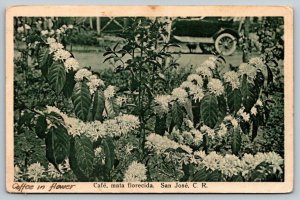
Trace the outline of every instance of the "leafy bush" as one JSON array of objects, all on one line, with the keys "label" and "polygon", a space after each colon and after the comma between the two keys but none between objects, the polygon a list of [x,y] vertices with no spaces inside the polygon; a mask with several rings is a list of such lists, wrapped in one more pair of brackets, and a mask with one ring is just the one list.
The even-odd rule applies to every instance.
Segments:
[{"label": "leafy bush", "polygon": [[[259,136],[259,130],[267,126],[271,110],[268,86],[271,82],[266,75],[266,59],[257,57],[251,58],[248,63],[243,63],[238,67],[225,72],[220,71],[226,61],[222,56],[213,56],[200,65],[195,71],[181,73],[177,71],[178,64],[168,51],[169,47],[178,45],[168,42],[167,23],[156,19],[136,18],[125,33],[126,41],[124,45],[117,44],[112,48],[106,47],[105,60],[113,65],[114,72],[93,73],[89,68],[81,68],[77,60],[64,47],[59,41],[60,37],[41,33],[34,48],[39,69],[37,82],[43,81],[42,89],[52,91],[53,102],[49,100],[40,105],[32,105],[29,110],[28,130],[33,132],[37,135],[39,143],[45,142],[45,156],[35,163],[33,159],[25,164],[15,163],[15,179],[19,181],[137,181],[283,181],[284,159],[275,152],[276,148],[253,148],[253,143]],[[17,136],[20,132],[20,127],[15,126]],[[17,104],[14,109],[25,110]],[[16,124],[20,123],[20,119],[15,119]],[[26,62],[25,58],[21,64]],[[271,152],[258,151],[266,150]]]}]

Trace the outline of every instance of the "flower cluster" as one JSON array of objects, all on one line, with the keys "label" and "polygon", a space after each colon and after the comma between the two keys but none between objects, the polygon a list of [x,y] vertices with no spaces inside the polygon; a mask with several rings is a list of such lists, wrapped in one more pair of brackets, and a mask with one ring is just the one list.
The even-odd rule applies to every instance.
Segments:
[{"label": "flower cluster", "polygon": [[193,82],[198,86],[202,87],[203,86],[203,82],[202,77],[197,74],[191,74],[187,77],[187,81],[192,82]]},{"label": "flower cluster", "polygon": [[138,161],[133,161],[128,167],[124,175],[124,177],[123,181],[126,182],[138,182],[145,181],[147,179],[146,172],[147,170],[145,165],[141,163],[136,162]]},{"label": "flower cluster", "polygon": [[253,81],[255,79],[257,72],[255,67],[247,63],[243,63],[241,64],[240,64],[239,68],[238,73],[240,76],[247,75],[247,79],[250,81]]},{"label": "flower cluster", "polygon": [[216,94],[214,95],[219,96],[223,94],[224,92],[224,87],[221,81],[218,79],[212,78],[214,79],[211,79],[207,85],[208,89],[211,94]]},{"label": "flower cluster", "polygon": [[192,149],[189,147],[185,145],[180,144],[172,140],[171,140],[166,136],[161,136],[157,134],[153,133],[152,133],[148,136],[147,136],[145,145],[149,150],[153,150],[154,151],[158,154],[165,152],[168,149],[174,149],[181,148],[187,152],[190,153],[192,153]]},{"label": "flower cluster", "polygon": [[45,168],[38,162],[36,163],[34,163],[30,165],[27,169],[27,174],[29,179],[35,182],[39,181],[41,178],[45,177]]},{"label": "flower cluster", "polygon": [[216,170],[221,171],[223,175],[227,177],[231,177],[235,175],[241,174],[244,176],[248,175],[253,170],[259,165],[264,162],[268,164],[272,167],[273,173],[280,172],[278,173],[283,173],[282,169],[283,161],[284,161],[281,156],[274,152],[263,153],[259,152],[254,155],[249,154],[245,154],[241,159],[234,155],[228,154],[224,156],[218,154],[214,151],[206,155],[203,151],[196,151],[193,156],[196,161],[197,165],[203,166],[207,169],[214,171]]},{"label": "flower cluster", "polygon": [[227,115],[224,119],[223,121],[226,122],[230,122],[233,127],[236,128],[238,125],[238,121],[230,115]]},{"label": "flower cluster", "polygon": [[189,131],[185,131],[181,132],[177,129],[174,128],[170,134],[169,136],[168,134],[169,139],[172,139],[176,141],[180,144],[193,145],[199,145],[202,143],[203,139],[203,134],[198,130],[194,128],[193,128]]},{"label": "flower cluster", "polygon": [[169,104],[170,104],[172,100],[172,96],[168,95],[159,95],[157,96],[156,96],[154,100],[157,105],[158,106],[154,108],[158,108],[154,111],[158,114],[163,114],[168,113],[169,109]]},{"label": "flower cluster", "polygon": [[85,134],[89,137],[95,142],[98,138],[102,138],[107,135],[114,136],[118,136],[125,135],[134,130],[138,128],[140,124],[138,117],[133,115],[125,114],[118,116],[113,119],[107,120],[103,122],[97,121],[88,122],[84,122],[76,118],[70,117],[63,113],[56,107],[47,106],[47,113],[54,112],[59,114],[63,118],[64,122],[69,134],[74,137],[77,135]]},{"label": "flower cluster", "polygon": [[[202,85],[198,85],[197,82],[195,85],[193,82],[187,81],[185,81],[179,86],[184,89],[188,92],[189,95],[193,97],[193,100],[198,101],[196,100],[200,101],[204,96],[204,93],[202,89]],[[202,84],[204,83],[199,82]]]},{"label": "flower cluster", "polygon": [[242,107],[237,113],[238,116],[241,116],[242,120],[246,122],[248,122],[250,120],[250,116],[249,113],[244,112],[244,107]]},{"label": "flower cluster", "polygon": [[119,116],[118,116],[113,119],[107,120],[104,123],[105,128],[105,132],[111,135],[115,136],[119,136],[128,134],[129,132],[134,130],[138,128],[140,124],[138,117],[134,116],[135,115],[124,114]]},{"label": "flower cluster", "polygon": [[249,61],[249,64],[257,68],[257,69],[261,69],[265,68],[265,64],[262,59],[263,58],[257,57],[253,57],[255,58],[251,58]]},{"label": "flower cluster", "polygon": [[180,88],[175,88],[174,90],[173,88],[172,94],[172,98],[173,100],[177,100],[179,103],[184,104],[187,100],[188,95],[186,91],[184,89]]},{"label": "flower cluster", "polygon": [[56,179],[56,178],[60,178],[64,175],[63,174],[68,172],[72,169],[70,167],[69,160],[67,159],[63,161],[63,163],[58,165],[59,172],[58,170],[57,170],[53,164],[49,163],[48,166],[47,172],[49,176]]},{"label": "flower cluster", "polygon": [[64,64],[65,70],[67,71],[71,70],[76,71],[80,68],[78,61],[75,58],[71,57],[71,53],[69,51],[65,50],[64,51],[64,47],[61,43],[57,42],[55,38],[49,37],[46,42],[49,46],[49,54],[53,54],[53,59],[56,61],[62,61]]},{"label": "flower cluster", "polygon": [[91,94],[95,94],[94,93],[98,88],[99,87],[104,86],[104,81],[99,78],[98,77],[97,75],[93,74],[92,73],[90,70],[83,68],[79,70],[78,70],[75,75],[74,78],[76,82],[81,82],[79,81],[88,80],[87,85],[89,88]]},{"label": "flower cluster", "polygon": [[230,72],[226,72],[224,75],[224,81],[230,84],[233,90],[234,89],[238,89],[240,85],[239,77],[237,73],[233,71],[228,71]]},{"label": "flower cluster", "polygon": [[104,91],[104,96],[106,99],[110,99],[114,97],[116,93],[115,88],[115,86],[113,86],[109,85]]}]

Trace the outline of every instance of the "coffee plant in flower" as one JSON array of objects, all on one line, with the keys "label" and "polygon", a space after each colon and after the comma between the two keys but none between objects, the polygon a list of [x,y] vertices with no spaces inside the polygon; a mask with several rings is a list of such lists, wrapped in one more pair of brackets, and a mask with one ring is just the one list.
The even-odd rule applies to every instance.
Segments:
[{"label": "coffee plant in flower", "polygon": [[[37,134],[36,142],[44,143],[44,157],[35,162],[15,163],[15,181],[126,181],[130,182],[137,181],[283,181],[284,159],[274,151],[260,152],[247,147],[251,146],[268,121],[270,111],[269,98],[264,94],[269,83],[265,60],[258,57],[250,58],[249,62],[240,64],[237,68],[232,67],[224,73],[226,60],[220,55],[210,57],[196,68],[174,80],[174,74],[178,73],[179,65],[167,49],[180,46],[169,42],[168,21],[161,18],[135,18],[130,26],[124,32],[125,42],[106,48],[105,61],[111,63],[114,70],[111,79],[116,74],[123,78],[118,81],[119,85],[109,85],[98,74],[82,66],[61,42],[60,34],[52,34],[50,30],[37,30],[31,33],[21,32],[29,37],[34,36],[34,54],[28,56],[35,62],[20,61],[20,66],[26,62],[26,68],[34,67],[37,78],[31,82],[44,83],[40,86],[50,97],[48,104],[32,105],[20,109],[31,114],[26,117],[28,132]],[[66,32],[74,26],[62,26],[59,32]],[[24,51],[21,55],[28,55]],[[19,128],[15,127],[17,134]]]}]

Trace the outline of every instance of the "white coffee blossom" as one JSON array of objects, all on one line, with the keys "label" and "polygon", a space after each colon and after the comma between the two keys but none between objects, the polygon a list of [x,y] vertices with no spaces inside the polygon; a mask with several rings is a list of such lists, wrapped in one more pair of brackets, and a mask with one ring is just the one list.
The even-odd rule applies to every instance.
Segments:
[{"label": "white coffee blossom", "polygon": [[265,66],[264,62],[263,62],[262,58],[258,57],[253,57],[255,58],[251,58],[249,61],[249,64],[254,66],[255,67],[259,69],[263,69]]},{"label": "white coffee blossom", "polygon": [[[60,178],[62,177],[62,173],[57,170],[54,166],[54,165],[50,163],[49,162],[48,167],[47,173],[50,177],[55,179]],[[61,168],[61,164],[60,167],[58,168]]]},{"label": "white coffee blossom", "polygon": [[215,61],[211,56],[210,58],[202,63],[200,67],[207,68],[205,67],[212,69],[210,70],[214,70],[216,67],[216,62],[215,64],[216,59]]},{"label": "white coffee blossom", "polygon": [[104,96],[106,99],[110,99],[114,97],[116,93],[115,88],[115,86],[109,85],[104,91]]},{"label": "white coffee blossom", "polygon": [[242,115],[241,116],[244,121],[247,122],[250,120],[250,116],[249,113],[244,112],[240,114]]},{"label": "white coffee blossom", "polygon": [[103,151],[101,147],[97,147],[94,151],[95,158],[96,157],[100,157],[103,152]]},{"label": "white coffee blossom", "polygon": [[158,109],[156,109],[156,112],[159,113],[167,113],[169,110],[169,105],[172,100],[172,97],[169,95],[158,95],[157,97],[156,95],[154,102],[158,105]]},{"label": "white coffee blossom", "polygon": [[240,85],[239,77],[237,73],[233,71],[228,71],[230,72],[226,72],[223,77],[224,77],[224,81],[230,83],[230,84],[233,90],[234,89],[238,89]]},{"label": "white coffee blossom", "polygon": [[61,43],[55,42],[51,43],[49,45],[49,54],[53,53],[64,48],[64,47]]},{"label": "white coffee blossom", "polygon": [[213,75],[211,69],[209,67],[205,67],[201,66],[196,69],[196,73],[202,76],[203,77],[210,79]]},{"label": "white coffee blossom", "polygon": [[21,26],[17,28],[17,32],[19,33],[23,33],[25,29],[23,28],[25,27]]},{"label": "white coffee blossom", "polygon": [[89,78],[92,74],[92,72],[87,69],[83,68],[79,70],[76,72],[76,73],[74,78],[76,82],[79,82],[83,80],[84,78],[89,79]]},{"label": "white coffee blossom", "polygon": [[71,57],[71,56],[70,52],[63,49],[58,49],[58,50],[54,52],[53,60],[54,59],[55,61],[64,60],[62,61],[66,60]]},{"label": "white coffee blossom", "polygon": [[191,74],[187,77],[187,81],[191,82],[195,82],[197,86],[198,86],[202,87],[203,83],[202,77],[197,74]]},{"label": "white coffee blossom", "polygon": [[145,165],[141,163],[136,162],[138,161],[133,161],[129,166],[124,175],[124,182],[138,182],[145,181],[147,179],[146,172],[147,170]]},{"label": "white coffee blossom", "polygon": [[172,99],[177,100],[179,103],[184,104],[186,102],[188,95],[186,91],[184,89],[180,88],[175,88],[174,90],[173,88],[172,95]]},{"label": "white coffee blossom", "polygon": [[241,166],[241,162],[239,158],[238,157],[234,155],[227,154],[220,160],[219,167],[220,165],[220,170],[224,176],[225,175],[227,177],[231,177],[235,175],[238,175],[242,170]]},{"label": "white coffee blossom", "polygon": [[261,100],[259,98],[256,103],[256,105],[261,107],[262,105],[263,107],[263,104]]},{"label": "white coffee blossom", "polygon": [[161,136],[157,134],[153,133],[148,136],[147,136],[145,145],[149,150],[153,150],[154,151],[158,154],[160,154],[167,150],[168,149],[176,149],[180,147],[189,153],[192,153],[192,149],[189,147],[185,145],[180,144],[172,140],[165,136]]},{"label": "white coffee blossom", "polygon": [[201,132],[206,133],[207,133],[207,136],[213,139],[214,137],[215,139],[216,134],[214,130],[215,129],[212,129],[209,127],[205,125],[203,125],[200,129]]},{"label": "white coffee blossom", "polygon": [[181,83],[180,88],[184,89],[189,90],[192,88],[198,87],[191,82],[189,81],[185,81]]},{"label": "white coffee blossom", "polygon": [[198,87],[200,86],[196,86],[191,88],[190,87],[189,93],[193,98],[194,101],[199,101],[205,96],[203,91],[202,88]]},{"label": "white coffee blossom", "polygon": [[49,37],[48,36],[47,41],[46,43],[50,45],[50,44],[55,43],[56,43],[56,39],[54,38]]},{"label": "white coffee blossom", "polygon": [[83,128],[79,131],[81,132],[89,137],[94,141],[96,141],[100,138],[106,137],[105,136],[109,133],[107,133],[105,125],[99,121],[95,120],[97,121],[88,122],[84,123],[84,125],[80,128]]},{"label": "white coffee blossom", "polygon": [[238,127],[238,122],[234,117],[231,121],[231,125],[232,124],[234,128]]},{"label": "white coffee blossom", "polygon": [[80,68],[79,63],[75,58],[69,57],[71,58],[66,59],[66,62],[65,60],[64,65],[68,72],[69,69],[70,70],[76,71]]},{"label": "white coffee blossom", "polygon": [[203,141],[203,135],[200,131],[196,129],[193,129],[190,131],[194,137],[194,144],[196,145],[200,145]]},{"label": "white coffee blossom", "polygon": [[138,128],[140,124],[139,120],[137,116],[127,114],[123,114],[123,115],[118,116],[113,119],[108,120],[104,121],[105,129],[107,130],[105,130],[107,134],[110,134],[114,136],[118,136],[125,135],[134,130]]},{"label": "white coffee blossom", "polygon": [[220,137],[224,137],[226,134],[228,130],[225,124],[223,123],[220,124],[220,128],[217,132],[217,135]]},{"label": "white coffee blossom", "polygon": [[18,165],[15,165],[14,168],[14,181],[18,181],[22,176],[22,172]]},{"label": "white coffee blossom", "polygon": [[[48,35],[49,31],[47,30],[42,30],[41,33],[42,36]],[[48,42],[48,44],[49,44],[49,43]]]},{"label": "white coffee blossom", "polygon": [[253,106],[250,111],[251,114],[255,116],[256,116],[257,112],[257,108],[254,106]]},{"label": "white coffee blossom", "polygon": [[222,83],[219,79],[211,79],[207,85],[208,89],[211,94],[216,94],[214,95],[219,96],[223,94],[224,92],[224,87]]},{"label": "white coffee blossom", "polygon": [[194,154],[194,156],[198,157],[202,159],[203,159],[207,156],[206,155],[205,151],[195,151]]},{"label": "white coffee blossom", "polygon": [[256,68],[246,63],[241,63],[243,64],[240,64],[239,68],[238,73],[240,76],[247,75],[247,77],[249,81],[253,81],[255,78],[257,73]]},{"label": "white coffee blossom", "polygon": [[26,30],[30,30],[32,28],[27,24],[24,25]]},{"label": "white coffee blossom", "polygon": [[119,106],[121,106],[127,103],[128,99],[126,96],[118,96],[116,99],[116,104]]},{"label": "white coffee blossom", "polygon": [[27,169],[27,174],[29,179],[35,182],[39,181],[41,178],[45,177],[44,172],[45,174],[45,168],[38,162],[36,163],[34,163],[30,165]]},{"label": "white coffee blossom", "polygon": [[99,87],[104,86],[104,81],[100,79],[99,79],[97,75],[92,75],[87,79],[89,79],[89,83],[88,81],[87,85],[89,88],[91,94],[95,94],[94,93],[97,89]]},{"label": "white coffee blossom", "polygon": [[220,161],[222,160],[222,156],[218,154],[214,151],[210,153],[204,157],[202,163],[205,167],[207,169],[209,169],[213,171],[215,170],[219,170],[220,168]]}]

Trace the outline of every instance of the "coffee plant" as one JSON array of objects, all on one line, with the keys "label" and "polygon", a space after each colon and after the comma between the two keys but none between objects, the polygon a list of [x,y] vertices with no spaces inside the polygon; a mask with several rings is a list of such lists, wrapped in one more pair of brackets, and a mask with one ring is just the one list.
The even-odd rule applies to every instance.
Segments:
[{"label": "coffee plant", "polygon": [[245,181],[284,181],[284,161],[274,148],[263,148],[269,152],[262,151],[254,145],[261,138],[266,126],[270,126],[270,115],[273,104],[269,92],[269,85],[274,82],[270,78],[271,71],[268,67],[268,60],[263,57],[254,57],[236,67],[231,66],[225,73],[226,59],[220,55],[212,56],[198,66],[187,73],[179,74],[179,65],[168,49],[180,46],[169,42],[168,22],[159,18],[146,18],[138,17],[124,30],[125,42],[107,48],[103,56],[113,67],[108,80],[103,79],[99,74],[86,67],[82,67],[73,55],[62,42],[62,38],[77,30],[73,25],[63,25],[55,31],[49,26],[44,29],[34,28],[34,24],[40,24],[39,19],[30,26],[24,20],[16,19],[16,35],[26,41],[26,47],[21,53],[21,58],[15,61],[15,139],[19,141],[18,136],[23,133],[36,135],[30,142],[36,141],[37,149],[33,144],[25,151],[26,161],[20,161],[20,154],[15,151],[15,181],[106,181],[110,182],[127,181]]}]

